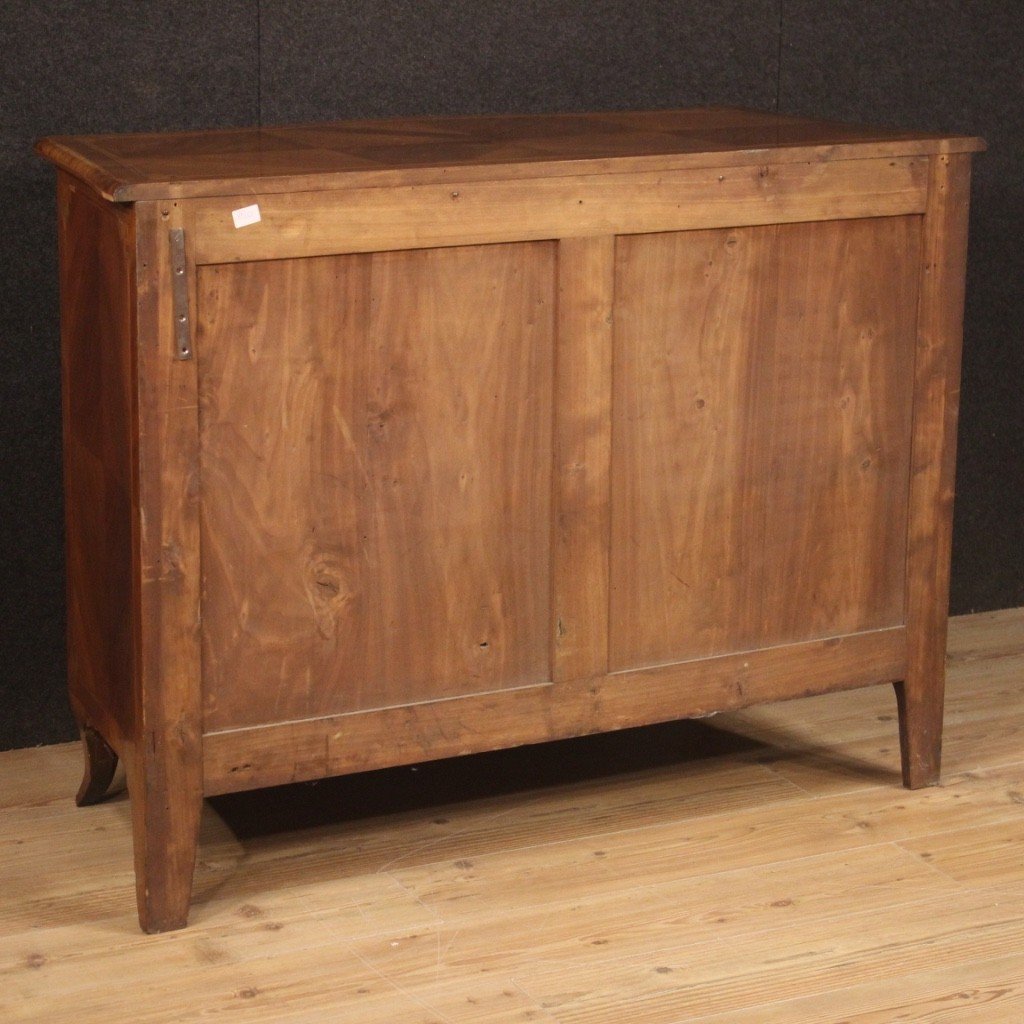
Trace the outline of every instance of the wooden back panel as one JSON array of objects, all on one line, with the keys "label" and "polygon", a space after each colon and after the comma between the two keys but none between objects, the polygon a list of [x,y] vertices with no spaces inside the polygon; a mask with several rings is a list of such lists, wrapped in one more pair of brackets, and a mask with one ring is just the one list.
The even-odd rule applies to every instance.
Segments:
[{"label": "wooden back panel", "polygon": [[905,556],[917,269],[907,254],[920,251],[920,218],[912,216],[622,237],[617,246],[612,482],[610,668],[617,671],[872,629],[903,623]]},{"label": "wooden back panel", "polygon": [[[406,704],[552,680],[552,593],[595,569],[588,562],[559,568],[551,548],[553,465],[553,392],[558,242],[522,242],[199,267],[204,691],[206,731]],[[593,602],[577,627],[608,640],[608,653],[590,671],[621,671],[899,625],[903,618],[916,270],[905,254],[920,247],[919,216],[624,236],[615,239],[608,287],[614,291],[613,365],[586,386],[610,392],[611,461],[591,469],[610,483],[609,603]]]},{"label": "wooden back panel", "polygon": [[199,269],[198,336],[202,510],[204,716],[206,730],[325,715],[549,680],[552,405],[556,266],[554,242],[534,242],[210,266]]}]

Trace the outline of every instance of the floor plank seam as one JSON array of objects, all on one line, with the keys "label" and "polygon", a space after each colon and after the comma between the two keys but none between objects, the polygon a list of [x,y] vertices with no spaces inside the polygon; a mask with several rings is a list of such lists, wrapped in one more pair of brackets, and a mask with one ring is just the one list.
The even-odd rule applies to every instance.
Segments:
[{"label": "floor plank seam", "polygon": [[[799,994],[783,999],[757,1005],[757,1009],[764,1011],[775,1007],[784,1008],[811,999],[827,996],[838,998],[845,992],[852,992],[863,989],[877,982],[859,982],[833,989],[821,990],[811,995]],[[1011,956],[980,958],[976,960],[963,961],[967,964],[997,964],[1004,961],[1011,962],[1015,960],[1019,962],[1021,970],[1020,977],[1024,980],[1024,954],[1011,955]],[[673,1024],[701,1024],[701,1022],[723,1022],[723,1014],[720,1010],[709,1014],[703,1014],[696,1017],[690,1016]],[[909,975],[909,979],[935,973],[935,967]],[[945,1001],[951,1001],[951,997],[959,994],[959,990],[939,997]],[[779,1022],[786,1018],[778,1017]],[[933,1000],[937,997],[929,997]]]},{"label": "floor plank seam", "polygon": [[959,780],[977,778],[978,772],[993,772],[1024,765],[1024,760],[1014,760],[1005,763],[1000,761],[978,765],[951,767],[944,771],[938,784],[920,791],[908,791],[903,788],[899,780],[898,769],[894,773],[892,787],[885,783],[871,784],[842,789],[838,792],[806,790],[808,801],[818,801],[843,798],[871,792],[891,790],[895,799],[911,797],[918,795],[926,795],[929,790],[936,789],[951,788]]},{"label": "floor plank seam", "polygon": [[[671,818],[648,824],[601,831],[580,833],[569,837],[542,842],[531,843],[521,846],[503,846],[501,852],[489,852],[476,855],[480,857],[504,856],[508,853],[522,853],[550,847],[556,847],[575,842],[607,838],[637,833],[651,829],[665,829],[687,824],[688,821],[711,821],[734,816],[737,812],[734,808],[691,817]],[[796,792],[784,798],[765,801],[756,805],[758,812],[770,807],[785,806],[802,801],[804,794],[800,792]],[[419,869],[447,863],[453,858],[447,857],[434,861],[425,861],[409,866]],[[404,859],[404,855],[377,868],[377,873],[395,870],[394,865]]]},{"label": "floor plank seam", "polygon": [[[828,861],[863,852],[870,849],[882,849],[897,846],[897,841],[868,842],[843,848],[839,850],[808,854],[797,857],[785,857],[775,860],[753,862],[739,867],[700,871],[696,873],[679,875],[663,882],[656,882],[627,885],[618,890],[613,890],[606,895],[617,893],[625,895],[635,891],[655,892],[688,880],[719,880],[731,874],[748,874],[754,872],[762,872],[767,869],[780,869],[798,866],[812,860]],[[910,851],[901,850],[901,856],[916,860]],[[452,923],[461,919],[448,917],[445,921]],[[530,907],[539,907],[544,904],[525,904]],[[575,897],[571,900],[556,901],[562,903],[575,901]]]},{"label": "floor plank seam", "polygon": [[437,909],[425,903],[415,891],[403,883],[402,880],[395,875],[389,873],[388,877],[395,883],[404,894],[434,918],[437,925],[442,926],[447,923],[445,918],[439,913]]},{"label": "floor plank seam", "polygon": [[[549,843],[539,843],[495,853],[477,854],[477,860],[499,858],[511,853],[521,853],[585,842],[594,839],[605,839],[641,833],[652,830],[659,831],[686,823],[684,819],[608,831],[604,833],[584,834]],[[896,840],[867,841],[843,847],[842,854],[871,847],[893,844],[920,837],[909,835]],[[759,866],[770,864],[795,862],[833,854],[819,854],[813,853],[793,858],[784,858],[780,861],[760,862]],[[731,871],[745,870],[745,867],[700,872],[702,878],[712,878]],[[414,869],[421,870],[452,862],[450,857],[440,860],[417,864]],[[735,812],[701,816],[698,821],[706,821],[725,816],[735,816]],[[775,805],[771,803],[758,806],[757,811],[743,813],[759,813],[763,808]],[[1012,820],[1015,815],[1009,814],[996,820]],[[904,791],[900,790],[897,794],[904,799]],[[823,800],[824,796],[810,799]]]},{"label": "floor plank seam", "polygon": [[[835,797],[836,793],[816,791],[802,785],[798,781],[786,778],[786,776],[776,770],[776,774],[801,790],[802,796],[809,800],[818,800]],[[842,796],[869,792],[888,788],[886,783],[875,783],[865,782],[861,784],[854,783],[850,788],[844,788],[841,792]],[[898,778],[894,777],[896,784],[898,784]]]},{"label": "floor plank seam", "polygon": [[0,1017],[36,1021],[98,1024],[134,1014],[148,1024],[231,1016],[241,1022],[362,1020],[366,1024],[482,1024],[488,1022],[719,1024],[822,1024],[826,1021],[941,1020],[1015,1024],[1024,1019],[1024,645],[1024,608],[953,623],[946,723],[946,767],[941,786],[910,794],[899,786],[892,721],[875,722],[876,706],[861,690],[791,707],[771,705],[737,714],[726,753],[634,771],[468,800],[353,820],[287,833],[257,831],[240,841],[224,819],[206,821],[192,922],[186,931],[147,937],[136,930],[129,807],[125,798],[79,812],[70,800],[81,767],[77,743],[0,755],[0,782],[13,802],[0,807]]},{"label": "floor plank seam", "polygon": [[[888,967],[891,973],[886,976],[894,981],[901,976],[893,965],[900,962],[900,957],[906,957],[908,950],[913,949],[918,959],[924,956],[930,947],[934,948],[936,940],[943,938],[943,932],[921,940],[916,940],[912,943],[896,942],[868,951],[870,955],[862,956],[860,963],[872,960]],[[640,1003],[656,1003],[665,996],[691,991],[695,994],[703,990],[712,990],[721,998],[720,986],[723,979],[715,978],[705,978],[698,981],[659,991],[645,994],[631,1004],[634,1012],[638,1012]],[[740,993],[761,991],[765,969],[753,969],[730,975],[725,980],[725,988],[738,989]],[[855,961],[841,958],[838,964],[804,964],[797,974],[812,972],[814,977],[829,976],[831,969],[855,966]],[[727,1010],[720,1008],[704,1017],[718,1014],[720,1018],[729,1012],[734,1013],[763,1008],[766,1004],[746,999],[742,999]],[[853,989],[865,983],[861,981],[839,986],[835,989],[823,988],[813,988],[807,995],[818,998],[833,991]],[[986,955],[976,957],[969,953],[966,959],[958,959],[958,964],[977,962],[981,963],[1001,958],[986,952]],[[1006,922],[997,922],[986,929],[989,934],[994,930],[1005,930]],[[927,968],[914,968],[911,975],[926,973]],[[571,1015],[572,1019],[578,1019],[578,1000],[575,1000],[577,1008]],[[987,934],[982,938],[996,942],[1005,937],[997,936],[993,941]],[[836,952],[831,959],[846,957],[844,953]],[[678,1020],[688,1022],[694,1018],[689,1015]]]},{"label": "floor plank seam", "polygon": [[430,1013],[436,1015],[439,1021],[445,1024],[458,1024],[448,1017],[400,985],[393,977],[376,966],[373,962],[368,960],[355,949],[350,947],[350,952],[368,969],[385,983],[404,997]]},{"label": "floor plank seam", "polygon": [[[591,957],[586,962],[587,967],[631,966],[637,964],[639,958],[664,958],[668,956],[681,956],[692,950],[705,949],[710,945],[731,944],[732,939],[698,940],[678,944],[653,946],[640,953]],[[531,966],[570,972],[574,964],[570,957],[556,957],[525,954]],[[742,933],[744,941],[756,939],[769,939],[775,935],[791,935],[792,923],[785,923]],[[817,927],[825,926],[838,921],[852,921],[855,925],[857,918],[867,917],[878,913],[877,909],[866,911],[831,915],[815,919],[813,924]],[[913,900],[891,903],[892,909],[908,909],[934,902],[937,898],[933,895],[929,897]],[[505,970],[504,966],[479,969],[479,974],[496,975]],[[918,944],[932,942],[936,936],[931,936],[925,939],[916,940]],[[520,963],[512,967],[514,971],[524,965]],[[988,894],[986,890],[978,890],[979,895]]]},{"label": "floor plank seam", "polygon": [[[961,891],[968,891],[973,888],[951,874],[942,870],[929,859],[901,845],[906,840],[894,840],[892,845],[903,853],[912,857],[917,861]],[[928,837],[927,836],[915,837],[914,842]]]},{"label": "floor plank seam", "polygon": [[[402,861],[442,845],[469,833],[471,829],[465,828],[424,843],[380,865],[374,873],[379,874],[391,873],[397,865],[401,865]],[[515,814],[516,808],[511,808],[485,817],[483,822],[490,823]],[[417,862],[417,867],[432,863],[444,863],[443,859],[436,861]],[[425,810],[424,818],[437,813],[438,808]]]},{"label": "floor plank seam", "polygon": [[[640,954],[629,954],[625,956],[594,957],[589,962],[595,964],[629,964],[635,962],[639,956],[664,956],[668,954],[678,955],[688,950],[704,948],[710,944],[705,940],[697,940],[681,944],[653,947]],[[817,928],[841,921],[851,921],[855,924],[859,918],[871,917],[878,914],[877,907],[865,910],[857,910],[818,917],[813,921]],[[776,934],[791,934],[792,924],[787,922],[743,932],[744,940],[768,938]],[[921,898],[889,903],[889,908],[903,910],[934,903],[938,898],[935,893]],[[998,896],[1007,888],[1004,883],[974,890],[964,889],[964,893],[973,891],[977,896],[991,899],[994,905],[998,905]],[[565,960],[533,957],[530,962],[555,967],[565,966]],[[1015,895],[1024,899],[1024,883]],[[713,940],[711,944],[728,943],[731,939]],[[927,942],[933,941],[934,936],[918,941]],[[784,947],[786,943],[779,943],[780,947]]]}]

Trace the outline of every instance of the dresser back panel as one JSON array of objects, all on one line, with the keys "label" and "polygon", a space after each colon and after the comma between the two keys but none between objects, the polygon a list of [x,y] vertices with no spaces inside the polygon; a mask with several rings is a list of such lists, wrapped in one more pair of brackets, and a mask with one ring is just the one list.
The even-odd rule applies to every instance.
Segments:
[{"label": "dresser back panel", "polygon": [[618,671],[902,624],[918,269],[905,255],[920,249],[920,217],[906,216],[621,237],[616,249],[611,537],[610,669]]},{"label": "dresser back panel", "polygon": [[208,266],[199,268],[197,356],[199,363],[204,728],[212,730],[307,718],[550,680],[550,519],[556,244],[544,241]]}]

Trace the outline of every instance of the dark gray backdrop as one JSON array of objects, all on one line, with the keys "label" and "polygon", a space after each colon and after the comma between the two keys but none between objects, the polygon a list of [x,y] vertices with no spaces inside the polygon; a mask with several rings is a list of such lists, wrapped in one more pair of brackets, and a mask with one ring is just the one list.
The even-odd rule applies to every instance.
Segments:
[{"label": "dark gray backdrop", "polygon": [[1024,84],[1024,18],[1011,0],[904,0],[897,4],[868,0],[720,0],[716,3],[626,0],[377,0],[226,0],[219,2],[5,0],[0,10],[0,575],[0,749],[68,739],[74,735],[64,696],[62,505],[60,491],[58,309],[52,172],[29,152],[35,137],[52,133],[177,129],[399,114],[648,108],[724,102],[904,127],[983,134],[991,150],[977,159],[973,206],[951,607],[954,613],[1024,605],[1024,329]]}]

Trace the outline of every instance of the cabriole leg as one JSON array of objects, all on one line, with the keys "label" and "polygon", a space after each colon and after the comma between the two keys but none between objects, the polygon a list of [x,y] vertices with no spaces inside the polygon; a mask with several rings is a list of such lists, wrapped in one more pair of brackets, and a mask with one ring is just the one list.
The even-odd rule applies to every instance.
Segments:
[{"label": "cabriole leg", "polygon": [[75,799],[78,806],[86,806],[100,802],[106,795],[114,776],[118,761],[118,756],[100,734],[88,725],[80,724],[79,729],[82,741],[84,757],[84,769],[82,781]]}]

